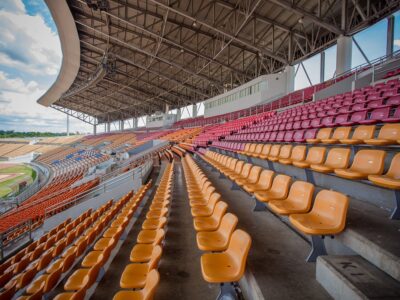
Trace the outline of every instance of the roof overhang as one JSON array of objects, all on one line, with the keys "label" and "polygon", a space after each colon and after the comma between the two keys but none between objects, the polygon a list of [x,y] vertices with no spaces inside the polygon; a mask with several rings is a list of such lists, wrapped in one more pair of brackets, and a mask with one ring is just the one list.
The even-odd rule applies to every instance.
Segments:
[{"label": "roof overhang", "polygon": [[80,43],[78,34],[74,19],[68,6],[66,0],[60,0],[56,1],[50,0],[45,0],[46,3],[52,16],[57,28],[62,50],[62,64],[57,78],[50,88],[37,101],[38,103],[45,106],[50,106],[59,99],[72,85],[78,73],[80,66]]}]

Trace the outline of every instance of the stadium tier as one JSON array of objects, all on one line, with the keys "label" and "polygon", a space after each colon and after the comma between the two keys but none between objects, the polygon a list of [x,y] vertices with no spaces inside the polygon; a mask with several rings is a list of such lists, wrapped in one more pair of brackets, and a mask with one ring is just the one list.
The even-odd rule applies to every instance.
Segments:
[{"label": "stadium tier", "polygon": [[[205,1],[62,0],[46,2],[59,34],[63,56],[60,71],[53,85],[37,102],[67,115],[66,136],[0,139],[0,264],[0,300],[74,299],[121,300],[186,299],[198,300],[329,299],[400,299],[400,51],[397,44],[400,1],[275,1]],[[71,116],[93,126],[93,133],[69,136]]]}]

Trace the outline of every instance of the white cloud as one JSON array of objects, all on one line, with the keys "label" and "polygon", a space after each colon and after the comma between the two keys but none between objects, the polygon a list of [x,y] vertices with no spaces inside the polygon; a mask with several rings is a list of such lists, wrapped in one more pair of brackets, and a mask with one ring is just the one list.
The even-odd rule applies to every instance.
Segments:
[{"label": "white cloud", "polygon": [[[45,3],[40,14],[28,15],[24,5],[21,0],[0,0],[0,68],[4,71],[0,71],[0,129],[23,131],[41,131],[66,132],[66,115],[51,108],[40,105],[35,101],[51,86],[50,78],[56,78],[61,64],[61,50],[58,36],[45,22],[43,12],[46,8]],[[92,127],[76,119],[71,117],[70,122],[71,131],[92,132]],[[43,82],[47,81],[48,85],[44,86]]]},{"label": "white cloud", "polygon": [[25,9],[24,5],[21,0],[1,0],[0,5],[0,10],[3,10],[11,12],[18,13],[22,14],[25,13]]},{"label": "white cloud", "polygon": [[400,39],[396,39],[395,41],[394,39],[394,45],[400,47]]},{"label": "white cloud", "polygon": [[0,65],[14,68],[22,72],[27,72],[35,75],[39,74],[50,75],[57,75],[61,62],[61,49],[59,39],[56,33],[52,32],[50,28],[45,22],[42,16],[38,15],[33,16],[13,11],[7,11],[3,9],[0,12],[0,43]]}]

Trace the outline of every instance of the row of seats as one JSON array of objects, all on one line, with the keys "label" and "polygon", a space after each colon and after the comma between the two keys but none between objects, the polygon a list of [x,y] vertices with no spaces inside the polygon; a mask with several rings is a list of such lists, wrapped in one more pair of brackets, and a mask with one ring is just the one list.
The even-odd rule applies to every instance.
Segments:
[{"label": "row of seats", "polygon": [[313,143],[336,144],[342,144],[353,145],[364,144],[382,146],[396,144],[400,143],[400,123],[392,124],[388,124],[384,124],[379,130],[377,137],[375,137],[376,127],[375,125],[366,125],[358,126],[353,130],[351,126],[338,127],[334,129],[329,127],[320,129],[296,130],[288,130],[284,129],[281,131],[260,133],[244,134],[228,136],[224,139],[227,141],[247,141],[282,142]]},{"label": "row of seats", "polygon": [[186,152],[187,151],[179,146],[176,145],[171,147],[172,152],[176,154],[177,155],[182,158],[183,157],[185,156]]},{"label": "row of seats", "polygon": [[77,237],[81,236],[84,231],[93,224],[93,222],[111,206],[111,201],[102,206],[93,213],[89,210],[81,215],[73,221],[69,219],[59,225],[48,233],[29,245],[28,247],[22,250],[8,260],[2,265],[2,269],[6,268],[11,260],[11,265],[3,271],[1,278],[3,291],[2,295],[6,298],[11,296],[18,292],[19,293],[31,282],[38,273],[41,274],[46,267],[49,266],[45,272],[48,272],[49,268],[56,263],[61,256],[66,253],[65,249],[73,247],[72,245]]},{"label": "row of seats", "polygon": [[234,289],[231,283],[238,282],[244,274],[247,257],[251,244],[251,237],[245,232],[239,229],[235,229],[239,219],[233,214],[229,213],[225,213],[228,206],[225,202],[221,201],[221,197],[206,176],[197,165],[189,154],[182,160],[192,217],[193,217],[194,227],[197,232],[197,244],[199,249],[210,253],[202,254],[201,261],[201,267],[204,280],[210,283],[218,283],[222,285],[226,285]]},{"label": "row of seats", "polygon": [[164,227],[167,225],[169,209],[173,187],[173,174],[174,164],[170,162],[167,166],[161,179],[146,216],[146,220],[142,224],[142,230],[138,233],[137,242],[130,252],[130,263],[125,267],[120,280],[120,287],[122,290],[116,293],[113,299],[118,300],[132,299],[139,300],[148,300],[152,299],[159,281],[158,264],[162,254],[163,241],[165,237]]},{"label": "row of seats", "polygon": [[[211,151],[207,151],[203,159],[239,186],[245,191],[254,196],[259,202],[263,203],[262,208],[266,205],[274,212],[281,215],[289,215],[289,219],[291,223],[296,229],[305,234],[311,235],[313,240],[318,236],[322,236],[338,234],[344,230],[349,200],[347,196],[338,192],[330,190],[322,190],[317,193],[313,202],[315,188],[313,184],[302,181],[296,181],[292,183],[292,177],[281,174],[275,174],[273,171],[266,169]],[[313,249],[306,261],[315,261],[317,256],[325,253],[313,248]],[[260,209],[260,203],[257,203],[256,209]]]},{"label": "row of seats", "polygon": [[[151,181],[140,188],[135,195],[131,192],[117,201],[107,213],[96,221],[91,228],[88,229],[83,237],[75,243],[77,253],[81,244],[86,244],[85,250],[82,253],[82,260],[80,260],[80,268],[78,268],[65,280],[64,287],[65,292],[59,294],[54,298],[55,300],[76,299],[83,299],[87,291],[95,282],[100,280],[101,270],[110,259],[111,252],[116,246],[136,210],[148,189],[151,187]],[[90,240],[90,235],[94,235],[94,239]],[[72,254],[75,249],[68,251]],[[59,264],[63,266],[64,262]]]},{"label": "row of seats", "polygon": [[292,165],[299,168],[309,168],[316,172],[325,173],[334,173],[338,176],[346,179],[357,180],[368,180],[374,184],[385,188],[396,189],[400,189],[400,153],[397,153],[392,159],[388,170],[384,175],[386,152],[383,150],[377,150],[363,149],[356,152],[350,166],[351,148],[332,148],[328,149],[324,147],[312,147],[308,148],[303,145],[294,146],[290,144],[247,144],[243,150],[238,150],[234,148],[222,148],[236,152],[239,154],[280,163],[286,165]]}]

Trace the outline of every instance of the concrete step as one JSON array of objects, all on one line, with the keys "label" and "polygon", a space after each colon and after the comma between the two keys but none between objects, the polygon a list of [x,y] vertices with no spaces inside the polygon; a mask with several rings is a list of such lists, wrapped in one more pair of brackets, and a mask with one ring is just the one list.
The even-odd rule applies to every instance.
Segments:
[{"label": "concrete step", "polygon": [[395,279],[400,282],[400,220],[389,220],[386,212],[370,204],[353,199],[351,199],[347,220],[346,230],[335,238],[340,242],[391,276]]},{"label": "concrete step", "polygon": [[334,299],[344,299],[348,300],[359,299],[378,299],[383,300],[396,299],[400,299],[400,283],[395,280],[364,259],[360,256],[329,256],[318,256],[316,270],[316,279]]}]

